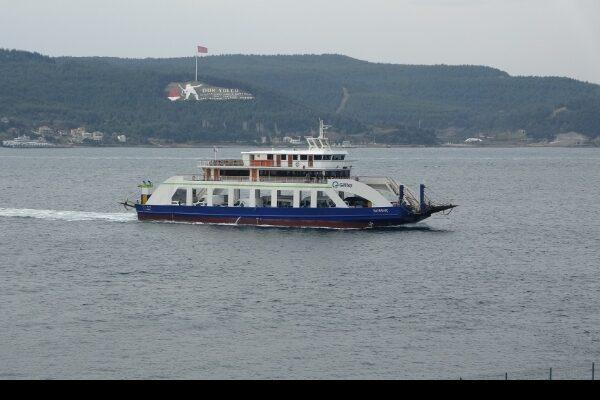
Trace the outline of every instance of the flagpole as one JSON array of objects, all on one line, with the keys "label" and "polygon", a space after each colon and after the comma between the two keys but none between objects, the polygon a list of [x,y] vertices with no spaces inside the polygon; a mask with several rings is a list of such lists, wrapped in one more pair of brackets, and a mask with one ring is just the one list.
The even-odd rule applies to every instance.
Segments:
[{"label": "flagpole", "polygon": [[196,51],[195,58],[195,82],[199,81],[198,80],[198,55]]}]

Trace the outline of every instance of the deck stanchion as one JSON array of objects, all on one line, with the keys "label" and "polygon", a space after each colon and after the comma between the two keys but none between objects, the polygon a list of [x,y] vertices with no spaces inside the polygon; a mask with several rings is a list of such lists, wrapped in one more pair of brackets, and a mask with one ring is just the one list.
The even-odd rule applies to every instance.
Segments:
[{"label": "deck stanchion", "polygon": [[595,364],[593,361],[592,366],[592,380],[595,380]]},{"label": "deck stanchion", "polygon": [[425,186],[424,184],[420,184],[420,213],[422,214],[426,212],[425,195]]},{"label": "deck stanchion", "polygon": [[508,380],[507,373],[506,371],[505,374],[505,380]]},{"label": "deck stanchion", "polygon": [[549,380],[552,380],[552,368],[550,368],[549,371]]}]

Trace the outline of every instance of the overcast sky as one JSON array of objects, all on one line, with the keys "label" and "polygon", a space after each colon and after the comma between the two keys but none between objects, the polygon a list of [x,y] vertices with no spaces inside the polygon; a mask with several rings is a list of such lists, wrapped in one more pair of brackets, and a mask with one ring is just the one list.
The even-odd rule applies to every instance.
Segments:
[{"label": "overcast sky", "polygon": [[515,75],[565,76],[600,83],[600,0],[304,0],[96,0],[0,0],[0,47],[23,49],[50,55],[144,57],[167,57],[192,55],[196,44],[206,45],[211,54],[235,53],[254,54],[339,53],[374,62],[418,64],[473,64],[494,66]]}]

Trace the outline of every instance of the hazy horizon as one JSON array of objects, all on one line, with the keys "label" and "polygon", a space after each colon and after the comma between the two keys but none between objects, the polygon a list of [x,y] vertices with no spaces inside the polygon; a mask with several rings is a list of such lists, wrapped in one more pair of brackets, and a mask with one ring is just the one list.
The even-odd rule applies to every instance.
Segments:
[{"label": "hazy horizon", "polygon": [[525,3],[514,0],[408,0],[393,2],[382,0],[344,2],[335,0],[322,4],[315,0],[300,2],[267,0],[247,1],[203,1],[179,0],[166,3],[136,0],[121,2],[113,0],[94,1],[54,0],[41,3],[25,0],[18,3],[0,0],[3,12],[0,16],[0,47],[37,52],[48,56],[154,58],[191,57],[197,44],[209,47],[209,55],[236,54],[259,55],[294,54],[340,54],[369,62],[418,65],[481,65],[500,69],[514,76],[561,76],[600,84],[600,2],[593,0],[531,0]]}]

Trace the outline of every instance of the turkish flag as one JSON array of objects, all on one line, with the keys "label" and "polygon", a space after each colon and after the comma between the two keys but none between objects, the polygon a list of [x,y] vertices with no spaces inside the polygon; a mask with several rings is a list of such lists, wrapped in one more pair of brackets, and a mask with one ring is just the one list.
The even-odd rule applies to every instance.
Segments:
[{"label": "turkish flag", "polygon": [[198,53],[207,53],[208,51],[209,50],[205,47],[201,46],[197,46],[197,49]]}]

